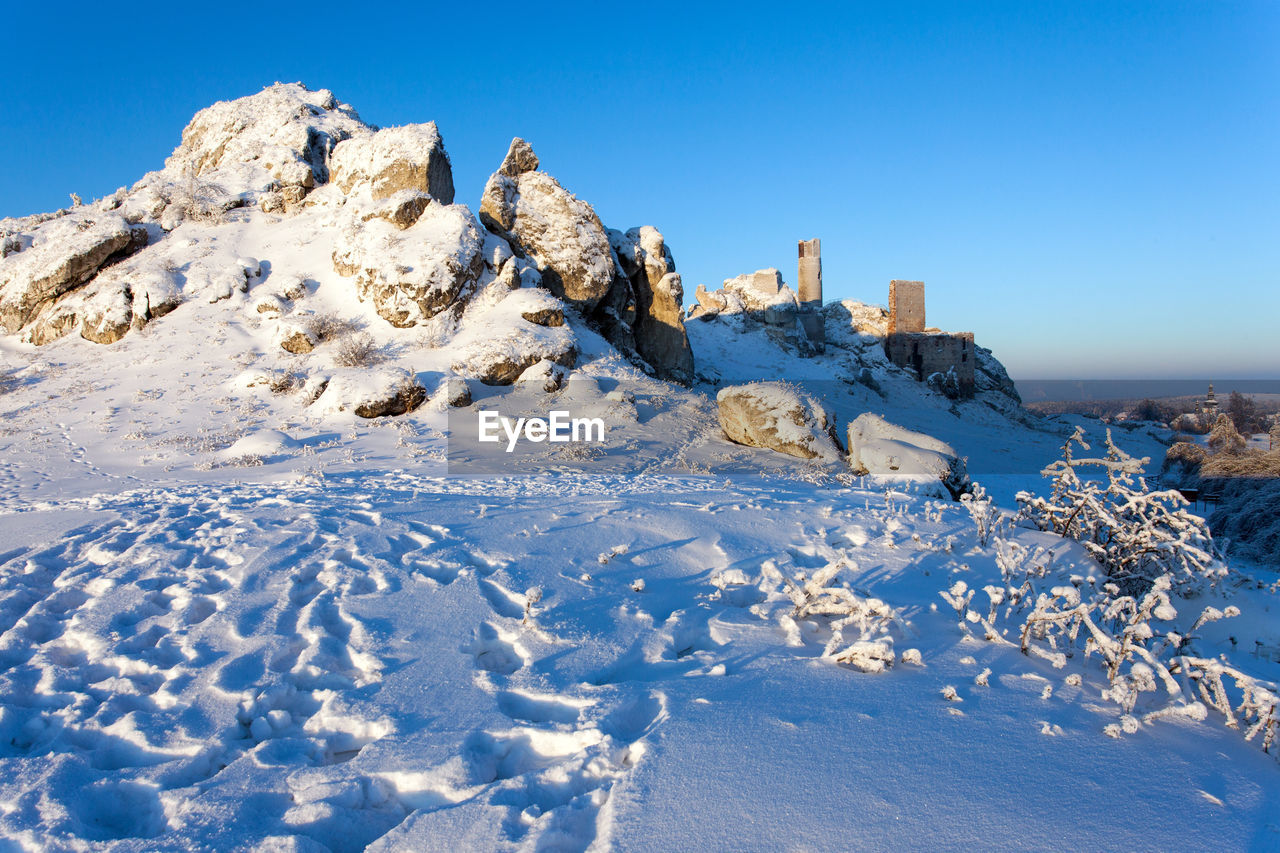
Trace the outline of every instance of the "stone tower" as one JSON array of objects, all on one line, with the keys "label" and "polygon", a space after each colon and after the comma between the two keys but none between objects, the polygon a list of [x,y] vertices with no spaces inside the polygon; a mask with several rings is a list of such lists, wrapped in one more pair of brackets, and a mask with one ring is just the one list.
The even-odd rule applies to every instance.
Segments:
[{"label": "stone tower", "polygon": [[925,331],[925,302],[924,283],[920,281],[891,280],[889,290],[889,308],[890,314],[888,331],[892,334],[896,332],[921,333]]},{"label": "stone tower", "polygon": [[822,312],[823,302],[821,257],[820,256],[820,240],[816,238],[798,243],[798,287],[799,311],[798,318],[810,342],[820,351],[825,347],[825,318]]},{"label": "stone tower", "polygon": [[811,310],[820,310],[822,305],[822,270],[820,252],[820,239],[799,241],[798,248],[799,257],[798,264],[798,295],[802,306]]},{"label": "stone tower", "polygon": [[973,334],[969,332],[949,333],[936,330],[926,331],[925,318],[924,283],[919,281],[893,280],[890,284],[888,333],[885,339],[885,352],[892,363],[912,372],[918,381],[927,382],[949,397],[971,397],[976,387],[976,354]]}]

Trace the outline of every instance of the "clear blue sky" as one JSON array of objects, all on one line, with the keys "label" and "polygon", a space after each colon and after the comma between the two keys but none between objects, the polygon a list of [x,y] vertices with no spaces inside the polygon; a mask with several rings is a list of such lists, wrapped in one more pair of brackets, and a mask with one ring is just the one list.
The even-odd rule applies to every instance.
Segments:
[{"label": "clear blue sky", "polygon": [[196,109],[285,80],[331,89],[374,124],[438,121],[453,161],[459,201],[473,205],[513,134],[530,139],[548,171],[593,206],[611,228],[653,223],[667,236],[691,299],[694,286],[770,265],[794,281],[797,239],[822,237],[826,297],[884,303],[890,278],[924,279],[931,324],[974,333],[1019,377],[1280,377],[1280,2],[1004,3],[731,4],[715,10],[695,4],[425,4],[384,14],[376,4],[221,4],[212,12],[143,5],[11,3],[0,20],[0,217],[63,207],[70,191],[97,198],[161,165]]}]

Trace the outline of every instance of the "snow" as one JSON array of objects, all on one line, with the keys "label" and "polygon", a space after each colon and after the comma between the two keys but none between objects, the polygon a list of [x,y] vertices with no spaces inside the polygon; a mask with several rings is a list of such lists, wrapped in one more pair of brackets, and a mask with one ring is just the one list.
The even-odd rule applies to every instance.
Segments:
[{"label": "snow", "polygon": [[[1116,742],[1100,732],[1112,719],[1089,666],[1079,687],[1045,664],[959,636],[948,617],[926,607],[950,578],[991,576],[990,557],[965,555],[966,569],[933,543],[962,524],[954,505],[911,500],[895,510],[863,508],[880,494],[761,483],[730,486],[700,478],[457,481],[390,472],[299,484],[153,488],[37,504],[0,516],[6,541],[4,679],[4,834],[23,842],[62,844],[77,837],[110,843],[114,849],[182,849],[216,836],[227,849],[290,834],[336,849],[429,849],[608,843],[621,849],[811,845],[900,847],[926,835],[944,846],[1046,846],[1080,831],[1106,847],[1244,849],[1266,835],[1278,805],[1274,761],[1219,724],[1191,720],[1142,726]],[[853,588],[871,585],[905,619],[889,629],[923,647],[923,664],[869,673],[822,658],[824,638],[803,619],[792,645],[778,619],[794,601],[766,580],[766,561],[788,575],[847,552],[846,527],[868,526],[874,545],[857,548],[857,567],[842,569]],[[884,536],[902,521],[927,539],[890,548]],[[1138,766],[1161,786],[1116,785]],[[984,666],[996,672],[987,688],[968,687]],[[919,520],[936,507],[942,521]]]}]

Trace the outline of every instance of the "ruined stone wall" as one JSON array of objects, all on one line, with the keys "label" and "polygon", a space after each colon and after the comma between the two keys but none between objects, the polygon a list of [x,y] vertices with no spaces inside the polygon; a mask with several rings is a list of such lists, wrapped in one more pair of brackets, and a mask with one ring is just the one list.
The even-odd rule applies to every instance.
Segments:
[{"label": "ruined stone wall", "polygon": [[976,355],[974,349],[974,337],[972,333],[927,333],[891,332],[885,340],[886,353],[891,362],[913,372],[918,381],[924,381],[934,373],[946,374],[950,370],[954,369],[962,396],[969,396],[974,392]]},{"label": "ruined stone wall", "polygon": [[889,332],[919,333],[925,331],[925,302],[924,283],[920,281],[892,280],[890,284],[889,297],[890,318],[889,323]]}]

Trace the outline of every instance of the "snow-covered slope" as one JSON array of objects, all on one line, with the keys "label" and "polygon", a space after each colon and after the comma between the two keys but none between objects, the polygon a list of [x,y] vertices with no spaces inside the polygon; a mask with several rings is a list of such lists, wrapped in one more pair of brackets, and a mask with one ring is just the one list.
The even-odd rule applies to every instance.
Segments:
[{"label": "snow-covered slope", "polygon": [[[1096,586],[1103,570],[1073,541],[1010,525],[997,507],[983,528],[981,501],[936,500],[915,484],[855,475],[835,452],[808,461],[727,441],[714,402],[725,385],[785,379],[825,406],[840,436],[864,412],[954,450],[1007,511],[1017,489],[1047,489],[1039,473],[1079,422],[1100,440],[1096,421],[1038,419],[1021,409],[997,360],[980,349],[977,395],[951,401],[886,362],[882,309],[850,302],[827,305],[827,350],[803,354],[732,314],[681,323],[670,303],[682,291],[671,250],[656,229],[606,230],[588,206],[541,172],[530,147],[516,143],[490,184],[513,188],[503,236],[454,198],[442,134],[432,123],[376,130],[330,94],[290,84],[201,112],[166,166],[110,198],[54,214],[1,221],[0,309],[0,595],[0,836],[25,849],[199,850],[712,849],[1044,848],[1063,845],[1132,849],[1267,849],[1280,843],[1277,761],[1202,707],[1192,685],[1125,712],[1095,657],[1032,655],[994,639],[948,604],[958,588],[1001,590],[1020,565],[1037,588]],[[1274,577],[1233,576],[1170,617],[1201,653],[1271,682],[1280,677]],[[533,446],[495,457],[472,439],[480,409],[532,407],[602,416],[611,440],[590,449]],[[1136,429],[1116,440],[1159,464],[1162,436]],[[573,279],[572,234],[597,250],[586,285]],[[1190,630],[1209,604],[1241,614]]]}]

